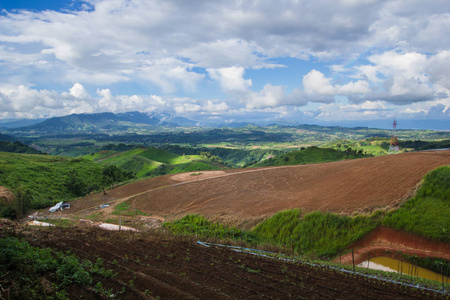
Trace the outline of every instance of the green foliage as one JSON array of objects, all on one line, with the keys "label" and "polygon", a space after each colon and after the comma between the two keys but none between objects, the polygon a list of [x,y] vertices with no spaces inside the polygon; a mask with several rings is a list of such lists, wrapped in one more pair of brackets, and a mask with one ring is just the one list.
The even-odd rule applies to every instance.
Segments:
[{"label": "green foliage", "polygon": [[350,148],[353,151],[375,156],[388,154],[390,137],[374,137],[361,140],[342,140],[344,139],[335,140],[331,142],[325,143],[324,147],[328,147],[334,149],[347,152]]},{"label": "green foliage", "polygon": [[17,141],[15,142],[4,141],[0,141],[0,152],[22,153],[29,154],[41,154],[43,153],[30,147],[22,143]]},{"label": "green foliage", "polygon": [[127,202],[122,202],[114,207],[114,212],[113,210],[112,214],[117,215],[135,216],[142,215],[140,216],[144,216],[147,215],[143,212],[137,209],[132,209],[131,204]]},{"label": "green foliage", "polygon": [[214,170],[222,168],[220,159],[205,155],[180,155],[168,152],[160,149],[152,148],[139,148],[121,152],[105,150],[85,157],[101,164],[112,167],[115,166],[125,171],[129,177],[133,175],[139,178],[144,177],[155,176],[203,170]]},{"label": "green foliage", "polygon": [[[11,293],[12,299],[43,299],[54,297],[58,299],[65,294],[64,289],[66,286],[74,284],[81,286],[90,286],[92,282],[91,274],[98,274],[106,278],[116,275],[110,270],[105,270],[101,260],[93,264],[89,261],[85,260],[80,262],[78,258],[73,254],[52,251],[49,247],[44,249],[33,247],[27,242],[14,237],[4,237],[0,239],[0,274],[4,274],[11,283]],[[43,287],[42,280],[44,277],[52,282],[57,283],[53,285],[53,291]]]},{"label": "green foliage", "polygon": [[336,161],[341,160],[348,159],[352,159],[366,157],[371,155],[365,155],[361,152],[348,148],[344,151],[327,148],[310,147],[303,150],[299,150],[293,151],[262,161],[250,166],[252,167],[277,166],[303,164],[326,162]]},{"label": "green foliage", "polygon": [[115,166],[113,165],[108,165],[104,167],[102,174],[102,180],[103,182],[106,186],[125,181],[129,180],[134,178],[134,175],[130,172],[123,171]]},{"label": "green foliage", "polygon": [[44,155],[35,155],[0,152],[0,185],[5,186],[12,190],[22,188],[26,194],[27,199],[31,199],[30,208],[38,209],[48,207],[57,202],[85,195],[92,191],[98,190],[105,184],[115,183],[119,180],[124,180],[129,179],[132,175],[127,172],[124,172],[114,167],[108,167],[105,172],[105,167],[92,161],[80,158],[68,158],[56,156]]},{"label": "green foliage", "polygon": [[450,139],[445,139],[447,140],[435,141],[424,141],[420,140],[410,141],[411,140],[405,141],[399,141],[399,146],[403,148],[412,148],[416,150],[438,149],[449,148],[450,148]]},{"label": "green foliage", "polygon": [[14,220],[23,218],[31,208],[32,201],[33,199],[31,193],[23,188],[23,186],[19,186],[18,188],[13,191],[15,197],[12,203],[1,205],[0,203],[0,217],[8,218]]},{"label": "green foliage", "polygon": [[441,274],[442,270],[445,276],[446,276],[450,275],[449,270],[450,272],[450,261],[442,258],[434,257],[422,257],[415,255],[402,254],[403,259],[406,261],[410,262],[415,265],[425,268],[439,274]]},{"label": "green foliage", "polygon": [[351,243],[361,238],[376,227],[379,221],[379,215],[375,214],[369,217],[363,216],[350,217],[344,216],[339,216],[331,213],[313,212],[307,214],[302,217],[301,211],[297,209],[280,212],[258,225],[253,232],[262,240],[282,245],[288,247],[292,247],[295,253],[327,258],[334,256]]},{"label": "green foliage", "polygon": [[214,223],[201,216],[197,215],[187,215],[181,219],[171,222],[166,222],[162,225],[170,231],[176,234],[188,234],[190,235],[195,234],[198,236],[207,238],[212,237],[223,239],[243,240],[250,243],[255,241],[255,237],[252,233],[248,232],[235,228],[231,228],[224,225],[218,223]]},{"label": "green foliage", "polygon": [[388,214],[384,220],[383,225],[403,230],[429,238],[443,241],[450,242],[450,166],[442,166],[429,173],[425,176],[424,180],[415,197],[409,200],[401,207],[397,210]]},{"label": "green foliage", "polygon": [[200,155],[209,156],[213,161],[215,156],[216,157],[228,164],[232,166],[243,167],[249,164],[253,164],[262,160],[270,156],[274,156],[282,154],[284,151],[269,149],[254,149],[250,150],[242,149],[235,149],[219,147],[208,148],[204,147],[192,148],[194,147],[183,147],[176,145],[169,145],[162,148],[167,151],[181,155],[183,154],[190,155]]}]

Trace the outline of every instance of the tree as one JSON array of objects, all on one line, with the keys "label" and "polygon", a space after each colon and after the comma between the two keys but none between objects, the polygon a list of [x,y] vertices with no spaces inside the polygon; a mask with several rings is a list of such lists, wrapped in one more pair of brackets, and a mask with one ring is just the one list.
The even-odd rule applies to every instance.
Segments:
[{"label": "tree", "polygon": [[32,200],[32,196],[30,192],[26,190],[21,186],[13,192],[14,196],[14,200],[10,203],[5,205],[0,211],[1,216],[11,219],[22,219],[27,213],[30,209]]},{"label": "tree", "polygon": [[115,166],[113,165],[108,165],[103,169],[102,176],[102,181],[105,187],[106,186],[107,186],[130,179],[134,178],[134,175],[130,172],[123,171]]},{"label": "tree", "polygon": [[73,169],[68,178],[65,184],[65,185],[69,191],[71,193],[76,196],[84,196],[86,193],[86,185],[81,179],[75,169]]}]

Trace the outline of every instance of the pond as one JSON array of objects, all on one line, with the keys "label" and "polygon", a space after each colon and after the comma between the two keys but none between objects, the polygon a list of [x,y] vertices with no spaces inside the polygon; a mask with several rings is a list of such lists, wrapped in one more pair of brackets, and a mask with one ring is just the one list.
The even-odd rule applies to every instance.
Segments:
[{"label": "pond", "polygon": [[[421,267],[415,266],[407,262],[398,260],[392,258],[386,257],[381,256],[381,257],[370,258],[370,261],[364,261],[357,266],[373,269],[412,275],[419,277],[428,279],[440,282],[442,282],[442,275],[438,273],[432,271]],[[444,283],[448,284],[449,280],[448,276],[444,276]]]}]

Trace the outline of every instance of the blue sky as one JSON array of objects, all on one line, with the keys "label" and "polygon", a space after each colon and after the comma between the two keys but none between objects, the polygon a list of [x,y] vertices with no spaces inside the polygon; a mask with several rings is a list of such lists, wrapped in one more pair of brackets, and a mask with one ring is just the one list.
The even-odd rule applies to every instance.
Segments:
[{"label": "blue sky", "polygon": [[399,120],[398,128],[450,129],[450,1],[424,1],[342,0],[258,1],[234,0],[213,1],[155,0],[19,1],[2,0],[0,7],[0,119],[53,117],[76,113],[139,111],[172,113],[205,123],[242,121],[261,122],[285,121],[312,124],[389,127],[394,117]]}]

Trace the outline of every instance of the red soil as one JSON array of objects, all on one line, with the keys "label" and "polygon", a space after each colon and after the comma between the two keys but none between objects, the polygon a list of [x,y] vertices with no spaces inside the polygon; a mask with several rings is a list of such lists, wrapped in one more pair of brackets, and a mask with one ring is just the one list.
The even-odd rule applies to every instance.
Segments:
[{"label": "red soil", "polygon": [[439,166],[450,164],[450,151],[408,153],[328,163],[252,169],[238,169],[228,170],[222,173],[202,171],[200,176],[180,175],[169,175],[146,179],[107,191],[107,195],[97,194],[75,201],[71,209],[61,214],[92,214],[94,208],[103,203],[113,203],[128,200],[132,207],[150,215],[162,217],[166,219],[174,219],[190,213],[197,213],[206,217],[249,227],[281,210],[296,208],[300,208],[306,212],[317,210],[344,214],[363,213],[370,213],[378,209],[387,209],[397,207],[412,195],[425,174]]},{"label": "red soil", "polygon": [[[350,214],[357,212],[369,213],[375,210],[398,206],[413,194],[418,184],[425,174],[439,166],[450,164],[450,150],[440,152],[431,152],[411,153],[329,163],[240,170],[217,177],[207,179],[174,184],[163,188],[150,190],[133,198],[132,206],[146,213],[167,217],[177,217],[190,213],[197,213],[209,217],[218,217],[225,221],[256,221],[285,209],[301,208],[305,211],[322,210],[320,211]],[[127,187],[122,187],[128,190],[130,195],[137,193]]]},{"label": "red soil", "polygon": [[[412,255],[414,254],[421,257],[435,257],[444,258],[450,261],[450,244],[446,243],[442,243],[432,240],[389,228],[379,227],[365,237],[347,248],[350,249],[354,249],[355,264],[358,264],[366,260],[369,254],[372,257],[384,255],[395,258],[400,258],[398,251],[407,254]],[[347,253],[347,254],[335,260],[347,264],[352,264],[352,253]]]}]

